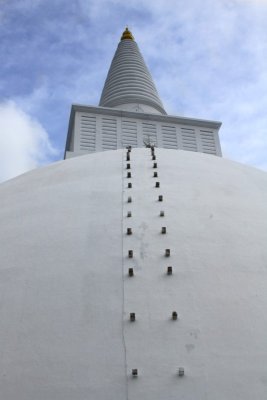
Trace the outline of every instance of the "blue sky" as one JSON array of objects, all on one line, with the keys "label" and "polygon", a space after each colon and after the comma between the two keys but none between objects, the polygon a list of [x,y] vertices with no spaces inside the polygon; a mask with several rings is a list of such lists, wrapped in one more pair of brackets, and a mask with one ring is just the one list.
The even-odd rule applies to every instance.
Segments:
[{"label": "blue sky", "polygon": [[220,133],[223,156],[267,171],[267,0],[157,0],[129,1],[115,0],[111,1],[101,0],[0,0],[0,77],[0,182],[38,166],[62,159],[64,149],[71,103],[94,105],[98,104],[106,75],[121,35],[126,25],[131,29],[152,75],[166,110],[170,114],[196,118],[217,120],[223,123]]}]

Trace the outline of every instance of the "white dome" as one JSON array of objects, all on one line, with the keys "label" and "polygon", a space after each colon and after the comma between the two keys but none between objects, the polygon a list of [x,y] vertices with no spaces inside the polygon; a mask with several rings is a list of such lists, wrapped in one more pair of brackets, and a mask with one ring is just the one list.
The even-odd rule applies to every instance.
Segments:
[{"label": "white dome", "polygon": [[[150,149],[134,149],[131,153],[131,170],[126,169],[125,150],[97,153],[64,161],[29,173],[1,185],[0,263],[1,267],[0,391],[2,400],[124,400],[128,399],[157,400],[185,399],[212,400],[265,400],[267,392],[267,348],[266,344],[267,312],[267,220],[266,215],[267,193],[267,174],[261,171],[213,156],[174,150],[156,149],[156,161],[151,160]],[[128,315],[134,311],[137,320],[130,323]],[[178,367],[184,367],[184,378],[177,375]],[[173,266],[173,275],[166,275],[167,266]],[[178,312],[178,320],[171,320],[172,311]],[[131,376],[133,368],[138,368],[138,378]],[[132,266],[135,272],[133,278],[127,275]],[[128,227],[132,228],[132,235],[125,235]],[[165,257],[165,249],[170,249],[170,257]],[[128,258],[128,250],[133,250],[133,258]],[[167,235],[161,234],[162,227],[166,227]],[[163,202],[158,201],[158,195],[163,195]],[[165,212],[165,217],[158,216],[161,210]],[[132,211],[132,217],[127,217],[127,211]],[[152,178],[156,170],[159,178]],[[129,171],[133,178],[126,178]],[[132,203],[126,202],[131,195]],[[154,187],[158,180],[160,188]],[[155,161],[158,169],[152,168]]]}]

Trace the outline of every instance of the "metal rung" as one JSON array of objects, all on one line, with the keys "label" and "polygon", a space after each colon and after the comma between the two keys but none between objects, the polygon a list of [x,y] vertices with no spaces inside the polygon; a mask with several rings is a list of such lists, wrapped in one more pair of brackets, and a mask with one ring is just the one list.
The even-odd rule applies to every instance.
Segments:
[{"label": "metal rung", "polygon": [[167,275],[172,275],[173,270],[172,272],[172,266],[168,266],[167,269]]},{"label": "metal rung", "polygon": [[177,312],[175,311],[173,311],[172,314],[172,318],[173,320],[177,320],[178,316]]},{"label": "metal rung", "polygon": [[136,317],[135,318],[135,313],[133,312],[131,313],[130,314],[130,321],[133,322],[135,321]]},{"label": "metal rung", "polygon": [[170,249],[165,249],[165,256],[168,257],[170,256]]}]

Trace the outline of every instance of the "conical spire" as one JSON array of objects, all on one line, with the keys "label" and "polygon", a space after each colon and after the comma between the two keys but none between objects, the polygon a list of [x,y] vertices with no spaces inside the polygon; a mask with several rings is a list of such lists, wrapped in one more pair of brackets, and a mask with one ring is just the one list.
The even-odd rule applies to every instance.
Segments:
[{"label": "conical spire", "polygon": [[126,28],[122,35],[121,39],[111,64],[102,93],[99,105],[105,107],[119,108],[131,110],[138,105],[138,108],[147,112],[155,113],[166,114],[149,71],[147,67],[131,32]]}]

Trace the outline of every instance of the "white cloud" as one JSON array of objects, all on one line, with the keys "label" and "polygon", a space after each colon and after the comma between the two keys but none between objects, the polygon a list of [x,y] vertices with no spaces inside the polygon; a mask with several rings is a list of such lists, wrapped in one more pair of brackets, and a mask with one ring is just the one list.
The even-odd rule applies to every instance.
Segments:
[{"label": "white cloud", "polygon": [[38,121],[34,119],[23,111],[13,102],[10,101],[0,104],[0,182],[11,178],[43,164],[47,163],[56,152],[49,140],[48,134]]}]

